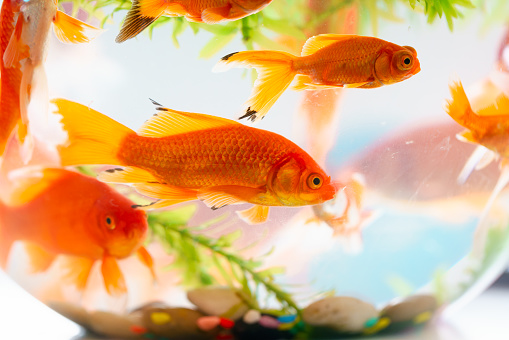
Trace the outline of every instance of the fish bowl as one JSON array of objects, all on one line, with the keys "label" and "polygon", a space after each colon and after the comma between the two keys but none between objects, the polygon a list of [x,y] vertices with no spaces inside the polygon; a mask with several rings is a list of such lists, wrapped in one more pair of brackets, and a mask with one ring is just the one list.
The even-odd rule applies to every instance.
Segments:
[{"label": "fish bowl", "polygon": [[[62,44],[58,21],[41,48],[48,57],[31,69],[31,56],[20,60],[20,78],[33,71],[33,84],[19,92],[29,121],[27,138],[12,131],[1,160],[0,263],[14,281],[46,305],[95,334],[115,338],[200,339],[258,339],[331,338],[349,334],[372,334],[392,332],[422,324],[444,313],[452,313],[488,287],[506,269],[509,258],[509,176],[505,142],[509,130],[492,122],[509,113],[509,36],[506,25],[509,9],[504,0],[472,1],[274,0],[218,23],[213,20],[221,11],[206,12],[200,20],[184,12],[144,22],[138,36],[119,39],[123,20],[129,24],[130,1],[61,1],[59,11],[89,24],[82,29],[95,37],[82,44]],[[383,80],[379,74],[396,66],[346,61],[352,76],[374,71],[376,79],[337,84],[314,79],[327,71],[312,69],[293,89],[268,61],[274,50],[296,58],[325,50],[327,39],[347,40],[359,36],[403,49],[414,57],[412,72],[394,81]],[[177,192],[167,187],[200,180],[191,168],[172,160],[173,172],[166,177],[155,174],[166,163],[165,156],[151,159],[158,142],[174,134],[194,134],[203,138],[191,149],[183,141],[167,146],[185,158],[202,149],[198,162],[220,151],[212,178],[239,182],[254,175],[274,179],[270,188],[292,188],[285,198],[264,205],[241,194],[197,188]],[[297,185],[285,176],[295,170],[269,172],[261,161],[249,169],[223,166],[220,160],[263,156],[287,148],[303,154],[305,165],[316,170]],[[316,199],[294,191],[323,184],[335,192]],[[233,66],[245,67],[218,74],[216,66],[240,61],[243,51],[266,51],[262,59],[250,54]],[[334,53],[349,53],[349,59],[363,58],[363,44],[359,41]],[[217,138],[240,140],[225,148],[201,146],[214,144]],[[127,154],[149,163],[127,163]],[[225,128],[217,135],[203,135],[207,130]],[[15,7],[14,19],[27,14]],[[270,104],[256,110],[262,98]]]}]

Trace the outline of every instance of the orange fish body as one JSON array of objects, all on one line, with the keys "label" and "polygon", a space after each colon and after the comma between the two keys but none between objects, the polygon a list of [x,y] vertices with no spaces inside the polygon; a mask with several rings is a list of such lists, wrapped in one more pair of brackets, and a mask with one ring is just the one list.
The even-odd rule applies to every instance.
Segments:
[{"label": "orange fish body", "polygon": [[199,199],[214,209],[231,204],[252,203],[254,207],[240,213],[241,217],[250,223],[260,223],[266,220],[269,206],[298,206],[316,204],[332,199],[335,193],[335,188],[326,174],[307,153],[290,141],[274,133],[245,126],[234,121],[202,114],[181,112],[159,107],[159,113],[153,117],[136,133],[105,116],[82,105],[60,99],[54,101],[63,117],[62,122],[69,135],[69,144],[59,148],[63,165],[93,164],[110,164],[127,166],[123,169],[112,169],[102,173],[100,179],[107,182],[132,184],[140,193],[162,200],[149,207],[154,208],[186,201]]},{"label": "orange fish body", "polygon": [[173,17],[177,17],[184,16],[188,21],[212,24],[240,19],[260,11],[273,0],[133,0],[132,8],[128,13],[120,32],[115,41],[119,43],[134,37],[163,15]]},{"label": "orange fish body", "polygon": [[[3,2],[2,7],[1,47],[2,57],[1,63],[2,87],[2,96],[0,105],[0,121],[5,121],[9,124],[2,124],[0,128],[0,156],[3,152],[4,146],[15,125],[20,124],[18,135],[20,142],[24,142],[28,129],[28,104],[36,91],[41,93],[42,102],[38,103],[42,111],[47,111],[47,82],[43,66],[47,51],[46,47],[50,29],[53,24],[56,35],[62,42],[71,43],[89,42],[89,38],[85,34],[85,30],[97,30],[96,28],[71,17],[57,9],[57,3],[53,0],[38,0],[24,1],[15,0]],[[33,146],[29,137],[23,151],[25,160],[29,159]],[[37,84],[38,90],[34,89]]]},{"label": "orange fish body", "polygon": [[71,255],[74,259],[72,271],[76,272],[75,283],[79,288],[84,288],[91,268],[95,261],[102,260],[102,272],[106,288],[110,294],[125,292],[125,282],[116,261],[138,253],[147,265],[151,264],[151,258],[142,246],[148,227],[144,211],[132,207],[133,203],[107,185],[87,176],[61,169],[45,169],[19,179],[20,185],[14,191],[7,204],[0,205],[0,264],[5,267],[9,251],[14,241],[22,241],[28,244],[27,249],[31,258],[33,270],[38,272],[47,270],[57,255]]},{"label": "orange fish body", "polygon": [[[3,155],[8,139],[15,127],[18,125],[18,138],[22,143],[26,135],[26,126],[22,124],[20,120],[19,93],[22,75],[21,69],[19,63],[9,68],[5,67],[3,59],[0,59],[1,90],[0,95],[0,157]],[[3,1],[0,16],[0,55],[3,56],[8,44],[14,30],[14,26],[17,15],[14,11],[11,1]]]},{"label": "orange fish body", "polygon": [[244,115],[240,118],[248,118],[254,121],[262,119],[270,108],[296,77],[294,90],[317,90],[341,87],[373,88],[400,82],[421,71],[416,51],[411,47],[397,45],[377,38],[352,35],[322,34],[309,38],[304,46],[300,57],[288,53],[275,51],[250,51],[233,53],[226,56],[215,66],[214,71],[223,71],[233,67],[252,67],[257,69],[259,75],[250,98],[244,105]]},{"label": "orange fish body", "polygon": [[473,111],[461,83],[456,83],[451,86],[452,100],[447,103],[446,108],[446,112],[459,124],[468,129],[457,136],[462,140],[472,143],[481,145],[503,157],[509,160],[509,98],[503,94],[496,99],[496,103],[476,112]]}]

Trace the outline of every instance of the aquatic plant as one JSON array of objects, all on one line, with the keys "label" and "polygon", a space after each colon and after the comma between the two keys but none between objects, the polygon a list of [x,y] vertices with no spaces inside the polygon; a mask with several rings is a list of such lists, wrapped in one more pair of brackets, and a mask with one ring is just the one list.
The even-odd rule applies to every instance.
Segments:
[{"label": "aquatic plant", "polygon": [[[453,30],[453,21],[462,17],[461,10],[475,7],[470,0],[335,0],[325,1],[320,11],[309,11],[310,5],[309,0],[279,0],[273,2],[262,11],[239,20],[221,24],[212,25],[189,22],[181,17],[172,18],[168,17],[161,17],[146,30],[150,36],[155,28],[169,23],[173,23],[172,39],[175,46],[179,46],[178,37],[189,28],[196,34],[204,30],[214,35],[200,52],[200,57],[205,58],[212,57],[235,38],[240,36],[247,49],[253,49],[255,45],[260,48],[268,49],[289,50],[287,45],[273,38],[278,35],[292,38],[300,42],[304,42],[306,38],[314,34],[320,26],[332,19],[336,19],[339,13],[345,9],[354,8],[361,9],[355,14],[360,17],[362,13],[360,32],[370,26],[376,36],[380,19],[399,22],[404,21],[396,13],[395,9],[396,5],[401,4],[408,6],[416,12],[424,13],[430,23],[443,16],[446,20],[450,29]],[[80,7],[84,9],[91,15],[99,19],[102,26],[111,21],[116,14],[123,15],[131,8],[131,1],[127,0],[70,0],[73,4],[73,11]],[[503,6],[503,1],[498,2],[502,4],[496,8]]]},{"label": "aquatic plant", "polygon": [[241,256],[242,251],[234,248],[234,244],[243,235],[240,229],[223,235],[216,239],[199,232],[223,220],[226,216],[224,215],[197,226],[188,226],[189,222],[196,212],[196,205],[190,205],[167,211],[149,213],[148,219],[154,238],[163,245],[168,254],[172,255],[174,259],[167,269],[177,270],[180,274],[182,286],[193,288],[218,284],[225,284],[241,290],[243,300],[252,308],[261,310],[256,298],[262,290],[269,296],[273,297],[280,303],[283,313],[292,313],[299,312],[299,308],[290,293],[284,291],[275,281],[275,276],[284,273],[284,268],[280,267],[261,268],[263,264],[263,256],[256,259],[246,259]]}]

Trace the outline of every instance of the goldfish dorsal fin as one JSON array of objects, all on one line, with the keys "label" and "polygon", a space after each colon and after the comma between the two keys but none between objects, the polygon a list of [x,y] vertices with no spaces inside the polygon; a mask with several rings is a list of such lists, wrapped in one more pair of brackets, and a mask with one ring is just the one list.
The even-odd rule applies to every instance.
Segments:
[{"label": "goldfish dorsal fin", "polygon": [[480,116],[505,116],[509,115],[509,99],[505,94],[501,94],[496,98],[495,103],[479,110],[475,113]]},{"label": "goldfish dorsal fin", "polygon": [[301,54],[303,56],[307,56],[312,54],[323,48],[338,42],[348,40],[357,37],[356,35],[338,34],[323,34],[315,36],[308,39],[304,45]]},{"label": "goldfish dorsal fin", "polygon": [[56,258],[55,254],[50,253],[39,246],[33,243],[29,242],[25,244],[25,250],[29,256],[31,269],[31,273],[36,273],[45,272],[49,268]]},{"label": "goldfish dorsal fin", "polygon": [[220,127],[223,126],[241,124],[231,120],[204,114],[177,111],[160,106],[156,109],[160,111],[152,117],[142,126],[138,132],[139,136],[152,137],[164,137],[197,131]]},{"label": "goldfish dorsal fin", "polygon": [[109,295],[118,296],[127,293],[127,289],[125,280],[123,275],[119,267],[116,259],[111,256],[105,255],[103,258],[101,268],[101,272],[103,276],[105,288]]},{"label": "goldfish dorsal fin", "polygon": [[268,217],[269,210],[268,206],[255,205],[254,206],[248,209],[240,211],[237,211],[238,216],[247,223],[251,225],[256,224],[265,223]]},{"label": "goldfish dorsal fin", "polygon": [[66,43],[87,43],[98,35],[102,30],[74,18],[59,10],[58,10],[55,16],[54,22],[54,30],[55,34],[60,41]]},{"label": "goldfish dorsal fin", "polygon": [[228,205],[247,203],[235,195],[225,191],[234,191],[237,189],[241,189],[234,186],[229,186],[229,188],[221,189],[221,187],[217,187],[205,188],[200,190],[197,196],[199,200],[203,201],[207,206],[215,210]]},{"label": "goldfish dorsal fin", "polygon": [[14,183],[14,187],[11,193],[10,192],[8,203],[12,206],[18,206],[29,202],[49,188],[57,181],[72,172],[62,169],[50,168],[42,169],[38,167],[28,167],[19,169],[11,171],[8,175],[8,179]]},{"label": "goldfish dorsal fin", "polygon": [[10,68],[14,66],[22,60],[29,57],[30,55],[28,46],[22,42],[22,33],[24,22],[24,18],[23,14],[19,14],[15,27],[3,56],[3,62],[5,68]]},{"label": "goldfish dorsal fin", "polygon": [[125,184],[159,182],[151,173],[145,170],[139,168],[131,167],[126,167],[124,168],[114,168],[106,170],[100,173],[98,177],[99,180],[104,182],[111,183],[123,183]]}]

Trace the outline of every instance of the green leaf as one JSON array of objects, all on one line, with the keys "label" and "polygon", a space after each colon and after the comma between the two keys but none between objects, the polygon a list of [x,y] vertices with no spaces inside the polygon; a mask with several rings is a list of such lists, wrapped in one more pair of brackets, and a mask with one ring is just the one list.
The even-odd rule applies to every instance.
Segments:
[{"label": "green leaf", "polygon": [[174,209],[161,212],[154,212],[148,215],[148,220],[149,224],[155,224],[155,222],[169,226],[182,226],[187,224],[189,220],[193,217],[197,209],[196,204],[192,204]]},{"label": "green leaf", "polygon": [[272,19],[264,15],[263,22],[263,27],[277,33],[294,37],[300,40],[305,40],[306,36],[301,29],[295,26],[287,20],[281,19]]},{"label": "green leaf", "polygon": [[219,35],[214,37],[204,46],[200,52],[199,57],[200,58],[206,59],[210,58],[216,54],[235,38],[236,34],[237,33],[233,33],[228,35]]}]

